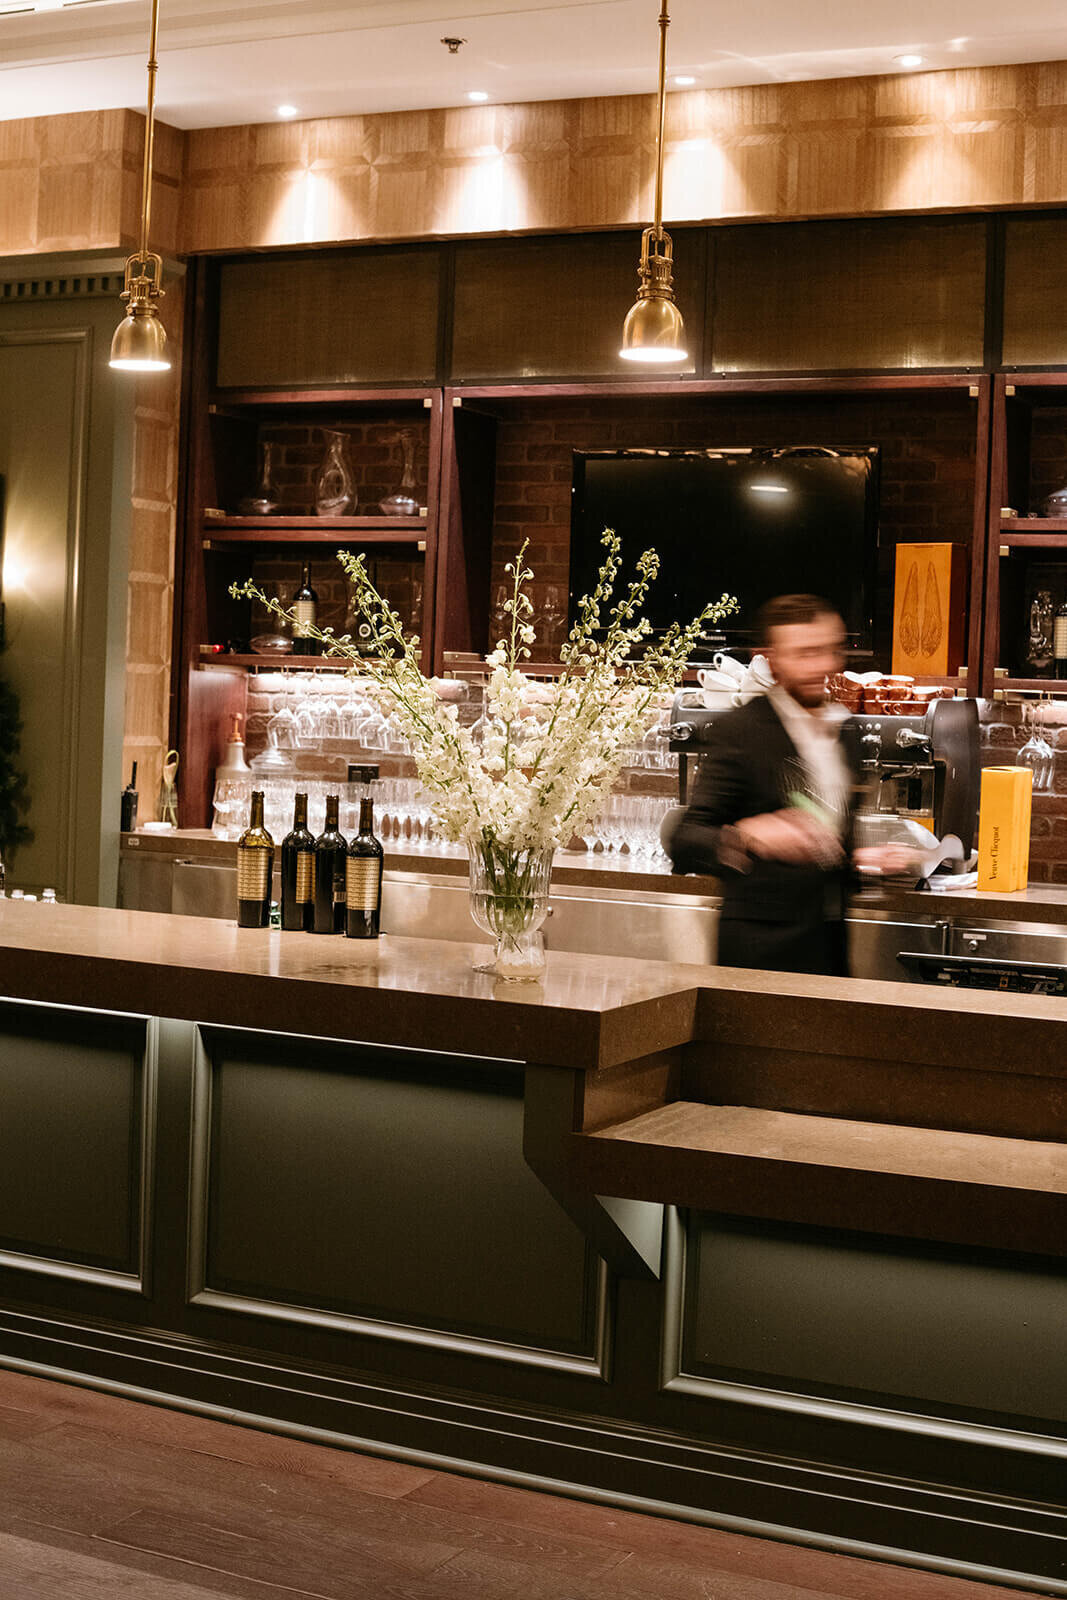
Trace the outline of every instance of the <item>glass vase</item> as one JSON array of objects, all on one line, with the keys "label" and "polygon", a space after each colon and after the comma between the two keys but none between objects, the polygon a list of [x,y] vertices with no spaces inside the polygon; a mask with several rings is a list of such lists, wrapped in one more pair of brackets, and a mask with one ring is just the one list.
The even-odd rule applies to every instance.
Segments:
[{"label": "glass vase", "polygon": [[315,481],[315,512],[320,517],[334,517],[355,513],[358,504],[353,471],[348,455],[348,436],[344,433],[323,429],[327,447]]},{"label": "glass vase", "polygon": [[387,516],[417,516],[420,508],[415,492],[416,487],[415,472],[415,430],[405,429],[396,436],[402,450],[402,477],[399,491],[380,501],[380,511]]},{"label": "glass vase", "polygon": [[492,937],[496,946],[491,960],[477,965],[476,969],[509,980],[535,980],[543,974],[545,963],[543,940],[540,930],[548,914],[551,870],[554,848],[520,850],[485,835],[469,841],[469,882],[471,915],[477,926]]}]

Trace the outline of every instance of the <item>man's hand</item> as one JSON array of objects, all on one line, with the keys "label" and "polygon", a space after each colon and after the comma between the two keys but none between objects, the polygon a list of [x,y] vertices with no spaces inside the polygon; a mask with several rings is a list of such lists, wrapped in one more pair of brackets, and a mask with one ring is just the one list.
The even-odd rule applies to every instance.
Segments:
[{"label": "man's hand", "polygon": [[816,865],[826,868],[839,864],[844,852],[834,832],[823,826],[813,817],[796,807],[743,819],[734,826],[749,853],[760,858],[790,863]]},{"label": "man's hand", "polygon": [[852,862],[857,869],[866,873],[888,876],[895,875],[909,875],[917,878],[921,870],[922,852],[916,848],[899,844],[862,847],[853,851]]}]

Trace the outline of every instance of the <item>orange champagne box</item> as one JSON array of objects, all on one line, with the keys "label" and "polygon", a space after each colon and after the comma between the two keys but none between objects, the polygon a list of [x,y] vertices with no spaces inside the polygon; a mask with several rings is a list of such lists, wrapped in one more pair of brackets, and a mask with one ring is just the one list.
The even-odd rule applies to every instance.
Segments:
[{"label": "orange champagne box", "polygon": [[1024,767],[987,767],[982,770],[981,781],[977,886],[979,890],[1007,893],[1026,888],[1028,882],[1033,771]]},{"label": "orange champagne box", "polygon": [[892,665],[893,674],[941,677],[957,675],[966,655],[966,608],[968,552],[964,546],[953,544],[907,544],[896,547]]}]

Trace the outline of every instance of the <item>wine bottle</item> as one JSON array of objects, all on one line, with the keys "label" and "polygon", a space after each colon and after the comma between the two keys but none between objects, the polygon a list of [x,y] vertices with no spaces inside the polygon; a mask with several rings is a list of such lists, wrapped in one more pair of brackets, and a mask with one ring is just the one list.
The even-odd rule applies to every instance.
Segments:
[{"label": "wine bottle", "polygon": [[1053,626],[1053,644],[1054,674],[1057,679],[1067,679],[1067,598],[1056,611]]},{"label": "wine bottle", "polygon": [[132,763],[131,777],[129,783],[121,796],[121,812],[120,827],[122,832],[126,833],[135,831],[137,823],[138,805],[139,795],[136,787],[137,773],[137,761]]},{"label": "wine bottle", "polygon": [[293,609],[295,616],[292,653],[299,656],[318,655],[320,651],[320,642],[309,635],[308,628],[316,625],[318,596],[310,584],[309,566],[306,562],[303,567],[302,582],[293,599]]},{"label": "wine bottle", "polygon": [[380,936],[380,913],[384,851],[373,831],[373,800],[364,797],[360,803],[359,832],[348,845],[346,864],[346,934],[348,938],[375,939]]},{"label": "wine bottle", "polygon": [[237,863],[238,926],[242,928],[262,928],[269,926],[270,914],[274,842],[264,825],[264,795],[262,791],[252,791],[250,825],[238,842]]},{"label": "wine bottle", "polygon": [[281,927],[287,931],[311,931],[314,909],[315,841],[307,826],[308,797],[304,792],[295,795],[293,830],[284,838],[281,849]]},{"label": "wine bottle", "polygon": [[315,858],[313,932],[323,934],[344,932],[346,869],[346,841],[338,828],[339,796],[333,795],[326,798],[326,818],[324,831],[315,842]]}]

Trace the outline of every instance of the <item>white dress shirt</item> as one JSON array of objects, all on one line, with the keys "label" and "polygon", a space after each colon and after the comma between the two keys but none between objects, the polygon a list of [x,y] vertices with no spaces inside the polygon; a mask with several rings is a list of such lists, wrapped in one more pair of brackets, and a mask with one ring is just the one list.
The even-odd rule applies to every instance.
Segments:
[{"label": "white dress shirt", "polygon": [[839,834],[843,833],[848,814],[851,785],[850,769],[841,745],[841,732],[849,714],[844,707],[832,701],[810,710],[802,706],[779,684],[768,690],[768,697],[798,753],[807,779],[806,790],[834,816]]}]

